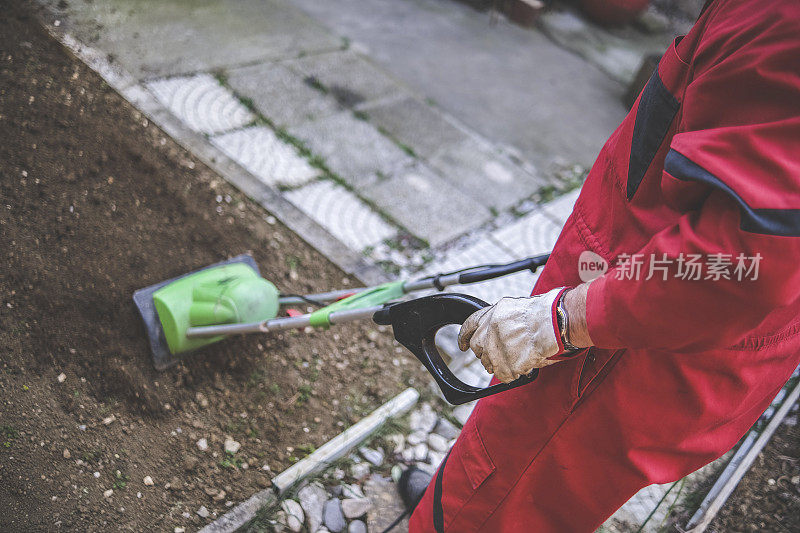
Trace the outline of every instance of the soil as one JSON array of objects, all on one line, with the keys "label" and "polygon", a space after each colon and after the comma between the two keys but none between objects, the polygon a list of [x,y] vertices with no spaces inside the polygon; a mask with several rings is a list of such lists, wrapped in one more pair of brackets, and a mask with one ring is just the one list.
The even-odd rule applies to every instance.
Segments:
[{"label": "soil", "polygon": [[765,448],[759,455],[710,526],[708,531],[717,533],[736,532],[800,532],[800,424],[800,413],[796,412],[788,417],[790,423],[781,425]]},{"label": "soil", "polygon": [[[269,479],[407,386],[424,379],[420,365],[369,322],[328,331],[234,338],[209,347],[163,373],[154,370],[144,331],[130,296],[137,289],[246,251],[253,254],[265,276],[286,292],[307,294],[357,283],[172,141],[48,35],[37,21],[35,9],[24,3],[1,2],[0,37],[0,250],[4,263],[0,283],[0,531],[102,530],[171,531],[176,527],[197,528],[269,484]],[[228,436],[242,444],[236,455],[226,455],[222,445]],[[212,513],[206,519],[196,513],[202,505]],[[199,439],[207,439],[208,450],[198,448]]]}]

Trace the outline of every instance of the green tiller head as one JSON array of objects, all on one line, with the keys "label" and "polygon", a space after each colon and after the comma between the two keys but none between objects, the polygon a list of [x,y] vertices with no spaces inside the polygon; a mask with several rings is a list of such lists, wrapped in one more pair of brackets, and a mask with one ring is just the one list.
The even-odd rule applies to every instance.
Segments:
[{"label": "green tiller head", "polygon": [[176,362],[175,355],[188,352],[223,339],[223,336],[207,338],[186,338],[186,330],[190,327],[262,321],[277,317],[279,305],[279,294],[274,285],[260,276],[251,256],[240,256],[228,261],[137,291],[134,295],[134,299],[144,320],[157,368],[164,368]]}]

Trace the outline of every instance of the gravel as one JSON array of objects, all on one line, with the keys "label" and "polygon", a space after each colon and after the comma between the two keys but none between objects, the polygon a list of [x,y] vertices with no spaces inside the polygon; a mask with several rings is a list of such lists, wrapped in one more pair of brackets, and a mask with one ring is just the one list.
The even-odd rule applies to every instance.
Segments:
[{"label": "gravel", "polygon": [[433,410],[430,404],[424,403],[421,408],[411,413],[409,420],[409,424],[412,431],[421,431],[427,433],[433,430],[438,421],[438,415]]},{"label": "gravel", "polygon": [[323,512],[325,503],[328,498],[327,493],[323,487],[315,483],[306,486],[299,490],[297,494],[300,504],[305,514],[307,524],[309,531],[317,531],[323,522]]},{"label": "gravel", "polygon": [[348,498],[341,501],[341,506],[344,516],[349,519],[353,519],[358,518],[366,514],[366,512],[371,508],[371,501],[367,498]]},{"label": "gravel", "polygon": [[347,525],[343,514],[340,500],[333,498],[326,502],[324,509],[324,522],[329,531],[333,533],[339,533],[344,530]]},{"label": "gravel", "polygon": [[233,454],[237,453],[241,447],[240,443],[230,438],[226,438],[224,442],[224,449],[226,453]]}]

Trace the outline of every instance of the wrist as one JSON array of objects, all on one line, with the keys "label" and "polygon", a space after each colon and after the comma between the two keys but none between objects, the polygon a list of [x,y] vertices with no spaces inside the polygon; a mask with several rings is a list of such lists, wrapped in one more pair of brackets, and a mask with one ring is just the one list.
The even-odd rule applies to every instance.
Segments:
[{"label": "wrist", "polygon": [[564,297],[564,306],[569,317],[566,338],[571,344],[578,348],[586,348],[594,345],[589,334],[586,316],[586,303],[589,283],[585,283],[565,292]]}]

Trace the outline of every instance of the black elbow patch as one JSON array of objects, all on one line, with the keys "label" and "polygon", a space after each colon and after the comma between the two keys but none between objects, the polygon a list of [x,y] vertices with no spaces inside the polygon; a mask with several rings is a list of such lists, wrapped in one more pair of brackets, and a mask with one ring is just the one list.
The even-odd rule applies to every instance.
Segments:
[{"label": "black elbow patch", "polygon": [[752,233],[779,236],[800,236],[800,209],[752,209],[739,194],[721,180],[680,153],[671,148],[666,157],[664,170],[674,177],[684,181],[696,181],[706,184],[723,192],[736,202],[740,209],[741,215],[741,230]]},{"label": "black elbow patch", "polygon": [[661,80],[657,67],[642,92],[636,114],[632,139],[628,171],[627,188],[627,196],[629,200],[634,196],[656,154],[668,133],[671,124],[680,106],[678,100],[670,93]]}]

